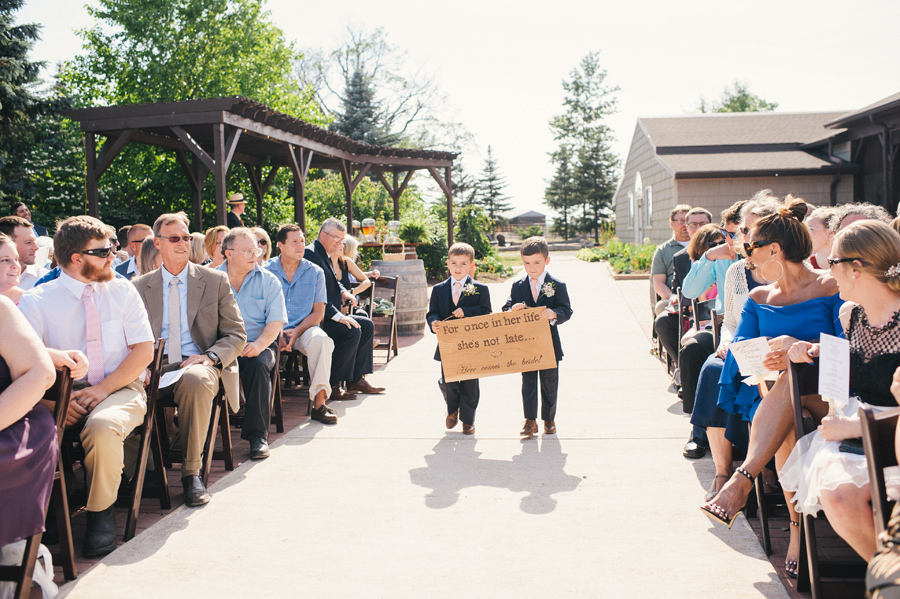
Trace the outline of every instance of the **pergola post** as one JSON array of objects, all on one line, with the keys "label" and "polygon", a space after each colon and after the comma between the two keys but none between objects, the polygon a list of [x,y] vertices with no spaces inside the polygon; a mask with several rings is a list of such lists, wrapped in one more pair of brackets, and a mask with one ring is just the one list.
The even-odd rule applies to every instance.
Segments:
[{"label": "pergola post", "polygon": [[343,183],[344,182],[347,219],[346,224],[348,231],[352,230],[353,213],[352,200],[352,195],[354,190],[372,167],[372,163],[365,163],[360,169],[354,178],[352,175],[352,163],[341,158],[339,165]]},{"label": "pergola post", "polygon": [[95,133],[89,132],[85,134],[84,144],[85,148],[86,172],[86,191],[88,207],[88,214],[96,218],[99,218],[98,191],[98,185],[95,177],[96,157],[96,137]]},{"label": "pergola post", "polygon": [[225,124],[218,123],[213,125],[214,157],[213,155],[216,193],[217,219],[217,225],[226,225],[227,221],[226,203],[227,189],[227,171],[234,154],[242,130],[236,128],[226,140],[225,135]]},{"label": "pergola post", "polygon": [[300,154],[299,161],[294,150],[294,146],[288,143],[283,144],[289,167],[293,175],[294,187],[295,221],[306,234],[305,209],[305,181],[308,175],[313,155],[313,151],[299,147]]},{"label": "pergola post", "polygon": [[198,157],[197,155],[192,153],[191,158],[191,163],[189,164],[182,150],[176,150],[176,156],[188,178],[188,181],[193,193],[193,204],[194,212],[193,227],[195,231],[203,232],[202,213],[202,188],[205,180],[210,170]]},{"label": "pergola post", "polygon": [[244,164],[246,170],[248,174],[254,194],[257,200],[256,206],[257,210],[257,225],[261,227],[263,223],[263,210],[262,212],[263,199],[275,178],[280,166],[274,165],[270,168],[269,172],[264,181],[261,182],[262,170],[262,166],[255,166],[248,164]]},{"label": "pergola post", "polygon": [[436,167],[428,167],[428,170],[440,187],[444,193],[447,201],[447,215],[448,237],[448,246],[453,245],[453,210],[452,198],[451,167],[445,167],[444,172],[444,178],[442,178]]},{"label": "pergola post", "polygon": [[382,171],[377,171],[377,176],[382,184],[388,192],[393,201],[393,208],[394,220],[399,220],[399,199],[405,190],[414,172],[413,168],[408,171],[402,184],[399,183],[399,173],[397,169],[393,169],[393,185],[390,184]]}]

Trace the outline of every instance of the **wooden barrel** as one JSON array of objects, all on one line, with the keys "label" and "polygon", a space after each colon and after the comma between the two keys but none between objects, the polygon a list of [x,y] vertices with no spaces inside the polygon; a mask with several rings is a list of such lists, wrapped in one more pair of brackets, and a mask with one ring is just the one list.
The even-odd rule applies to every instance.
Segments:
[{"label": "wooden barrel", "polygon": [[382,275],[398,277],[398,297],[395,306],[395,318],[397,326],[398,335],[403,336],[419,335],[424,334],[425,326],[425,316],[428,308],[427,283],[423,260],[408,260],[394,261],[372,260],[371,269],[377,269]]}]

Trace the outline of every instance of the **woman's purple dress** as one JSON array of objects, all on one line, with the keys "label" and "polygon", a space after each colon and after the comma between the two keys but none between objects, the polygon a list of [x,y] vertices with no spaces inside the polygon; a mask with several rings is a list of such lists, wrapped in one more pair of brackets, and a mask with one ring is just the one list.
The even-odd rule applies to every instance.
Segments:
[{"label": "woman's purple dress", "polygon": [[[45,513],[49,500],[57,462],[58,445],[55,424],[51,414],[47,408],[38,403],[24,417],[0,432],[0,547],[44,530]],[[0,392],[13,382],[6,362],[0,356]]]}]

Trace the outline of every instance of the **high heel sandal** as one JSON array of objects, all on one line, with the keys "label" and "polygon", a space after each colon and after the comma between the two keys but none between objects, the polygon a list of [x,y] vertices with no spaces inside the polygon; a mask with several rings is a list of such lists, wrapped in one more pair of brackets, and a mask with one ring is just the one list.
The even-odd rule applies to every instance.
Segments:
[{"label": "high heel sandal", "polygon": [[724,479],[727,481],[730,477],[726,475],[719,475],[715,475],[712,488],[709,490],[705,497],[705,501],[709,502],[715,498],[715,497],[722,488],[716,484],[719,478]]},{"label": "high heel sandal", "polygon": [[[785,560],[785,572],[787,576],[793,579],[797,579],[799,566],[797,561],[791,561]],[[799,528],[799,522],[791,520],[789,525]]]},{"label": "high heel sandal", "polygon": [[[706,504],[699,508],[708,516],[713,519],[721,522],[727,525],[730,530],[738,515],[744,510],[743,506],[734,513],[730,515],[720,507],[714,503],[708,503],[708,508]],[[738,467],[735,472],[747,478],[751,483],[751,490],[755,478],[745,469]]]}]

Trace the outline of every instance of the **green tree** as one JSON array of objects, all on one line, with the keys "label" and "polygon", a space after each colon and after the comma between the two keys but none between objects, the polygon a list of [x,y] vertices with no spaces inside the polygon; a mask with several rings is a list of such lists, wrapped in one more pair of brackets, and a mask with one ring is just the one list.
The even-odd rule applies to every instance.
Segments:
[{"label": "green tree", "polygon": [[15,24],[15,13],[24,5],[24,0],[0,0],[0,200],[12,202],[18,199],[30,200],[34,193],[22,164],[24,158],[33,140],[33,125],[36,118],[46,106],[34,92],[43,63],[29,60],[28,55],[39,36],[40,26],[35,24]]},{"label": "green tree", "polygon": [[778,103],[766,101],[762,98],[751,93],[747,84],[736,80],[732,87],[726,87],[720,100],[710,103],[701,97],[698,108],[701,113],[759,112],[773,111],[778,107]]},{"label": "green tree", "polygon": [[[581,206],[580,224],[583,229],[594,234],[595,239],[599,239],[601,223],[609,209],[616,188],[619,159],[610,147],[614,139],[610,127],[605,123],[606,118],[616,112],[618,87],[611,87],[606,82],[607,72],[601,67],[598,51],[584,57],[578,67],[571,71],[570,79],[562,83],[565,94],[563,104],[565,111],[551,120],[550,127],[558,144],[555,161],[558,165],[563,152],[571,152],[574,189],[572,204]],[[548,189],[553,199],[559,194],[552,181]]]},{"label": "green tree", "polygon": [[556,220],[553,227],[554,232],[561,235],[565,240],[569,239],[571,223],[570,213],[580,204],[579,196],[576,192],[571,149],[563,143],[556,152],[550,153],[551,159],[557,166],[556,171],[545,192],[545,199],[544,203],[561,214],[561,218]]},{"label": "green tree", "polygon": [[[477,181],[465,170],[462,160],[458,159],[453,163],[451,171],[451,178],[452,196],[454,200],[454,204],[458,206],[469,205],[475,203],[475,196],[477,189]],[[445,199],[441,197],[441,202]]]},{"label": "green tree", "polygon": [[397,137],[381,130],[376,121],[376,114],[378,107],[374,99],[374,95],[361,70],[356,70],[350,80],[343,99],[343,112],[338,115],[330,127],[333,131],[362,143],[377,145],[392,145],[397,142]]},{"label": "green tree", "polygon": [[456,241],[467,243],[472,246],[475,252],[476,258],[482,258],[492,255],[494,251],[487,236],[491,228],[491,220],[481,207],[470,205],[460,208],[456,213],[456,226],[454,234]]},{"label": "green tree", "polygon": [[502,212],[508,211],[511,207],[508,196],[504,193],[504,189],[507,185],[505,179],[500,173],[497,161],[493,155],[491,146],[487,146],[487,154],[481,174],[476,184],[475,195],[475,202],[486,209],[491,223],[495,222]]}]

